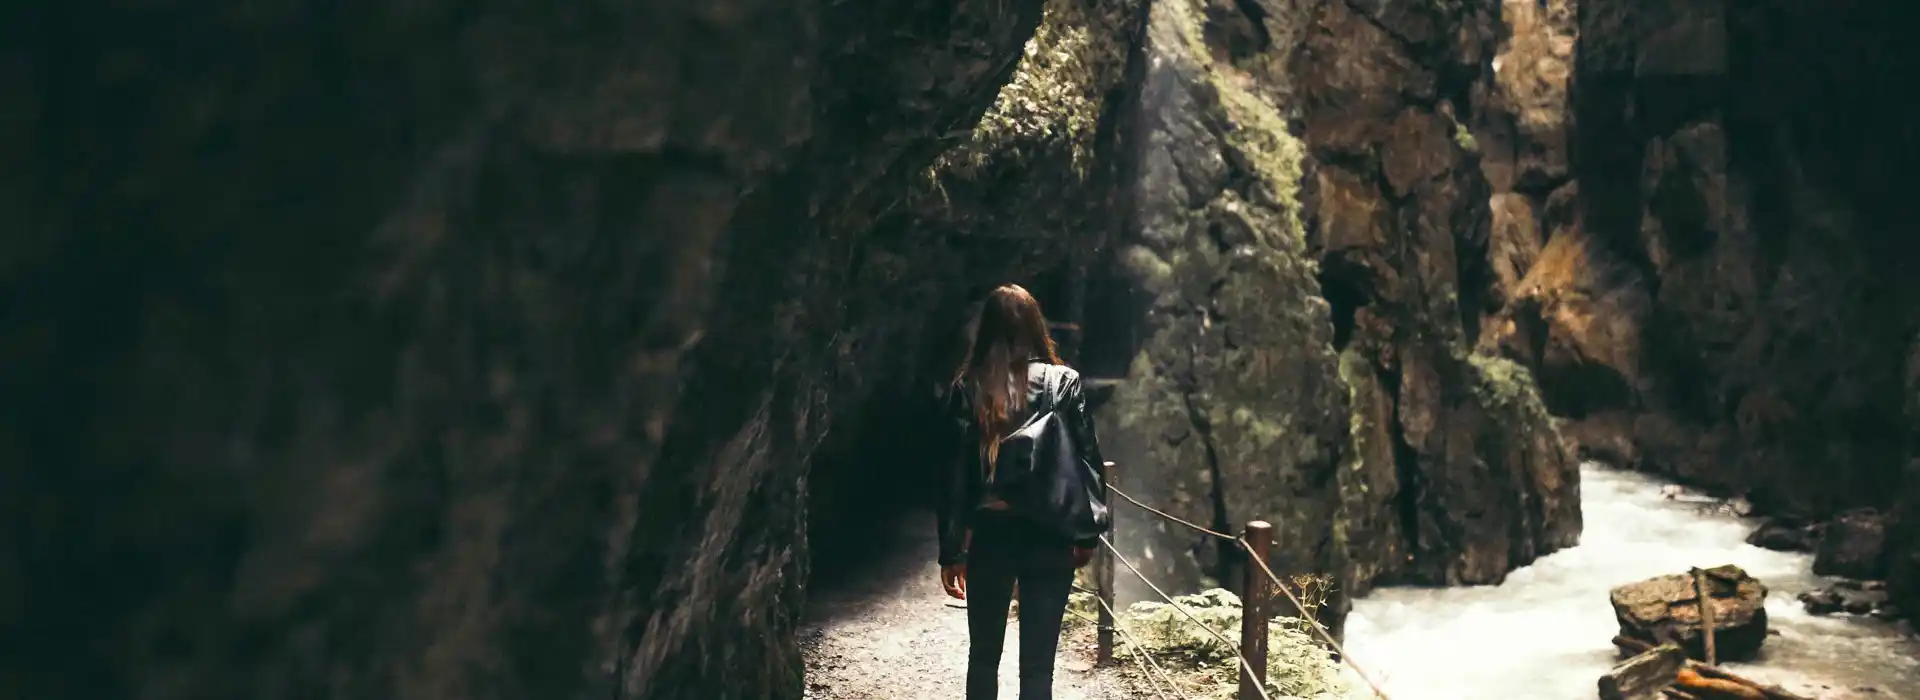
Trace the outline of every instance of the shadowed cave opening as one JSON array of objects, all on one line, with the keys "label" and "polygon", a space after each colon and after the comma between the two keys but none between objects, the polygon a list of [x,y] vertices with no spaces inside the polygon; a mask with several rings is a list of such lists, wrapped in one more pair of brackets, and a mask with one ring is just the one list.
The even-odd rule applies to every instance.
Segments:
[{"label": "shadowed cave opening", "polygon": [[[980,284],[940,305],[916,330],[927,358],[907,376],[873,377],[874,389],[849,421],[836,426],[813,456],[808,485],[809,606],[817,606],[820,599],[858,597],[857,589],[875,581],[922,575],[932,581],[937,570],[931,543],[934,538],[938,462],[950,453],[945,399],[940,390],[949,383],[961,354],[965,325],[992,284]],[[1122,278],[1109,268],[1069,259],[1033,277],[1011,281],[1028,288],[1040,302],[1063,359],[1089,379],[1089,404],[1096,412],[1111,390],[1100,378],[1125,375],[1135,331],[1126,307],[1135,301]]]}]

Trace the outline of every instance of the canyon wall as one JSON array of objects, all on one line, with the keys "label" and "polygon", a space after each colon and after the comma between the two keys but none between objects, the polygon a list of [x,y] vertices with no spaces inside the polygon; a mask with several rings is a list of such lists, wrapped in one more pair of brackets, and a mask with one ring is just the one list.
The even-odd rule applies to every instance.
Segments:
[{"label": "canyon wall", "polygon": [[[1765,512],[1819,518],[1856,506],[1898,511],[1912,506],[1914,442],[1911,375],[1920,246],[1901,203],[1910,198],[1920,141],[1911,125],[1919,114],[1897,96],[1920,70],[1920,56],[1895,28],[1893,3],[1637,3],[1584,0],[1578,9],[1578,46],[1570,104],[1577,197],[1549,196],[1538,252],[1486,342],[1535,370],[1548,406],[1587,455],[1749,498]],[[1887,555],[1892,572],[1911,581],[1913,534]],[[1906,517],[1902,533],[1920,527]]]},{"label": "canyon wall", "polygon": [[[1499,7],[1491,2],[1386,6],[1343,2],[1214,2],[1167,0],[1153,4],[1133,135],[1130,217],[1113,259],[1142,313],[1128,338],[1135,349],[1102,422],[1121,488],[1152,495],[1175,516],[1232,532],[1255,517],[1275,524],[1275,563],[1284,573],[1335,573],[1341,589],[1323,616],[1338,626],[1348,598],[1386,581],[1449,584],[1498,582],[1511,569],[1576,541],[1580,526],[1577,467],[1523,368],[1503,359],[1473,354],[1490,279],[1488,185],[1468,125],[1477,118],[1474,95],[1493,81],[1490,60],[1501,36]],[[1183,588],[1236,569],[1230,547],[1122,505],[1118,537],[1154,577]]]},{"label": "canyon wall", "polygon": [[[890,411],[945,373],[970,288],[1094,266],[1118,288],[1122,376],[1101,417],[1125,485],[1211,526],[1273,518],[1284,569],[1339,574],[1343,596],[1382,581],[1486,583],[1577,536],[1577,474],[1524,369],[1474,353],[1496,280],[1488,199],[1497,191],[1536,197],[1560,177],[1491,179],[1471,130],[1490,116],[1501,8],[1489,0],[1407,6],[1337,0],[1154,3],[1087,0],[631,3],[608,0],[551,7],[426,2],[356,9],[297,2],[134,6],[90,0],[0,13],[0,84],[5,90],[0,212],[14,227],[0,242],[0,453],[1,621],[0,694],[27,698],[799,698],[803,685],[794,636],[808,578],[811,477],[822,477],[822,508],[857,509],[839,489]],[[1233,564],[1193,539],[1123,520],[1121,532],[1181,587]],[[1521,119],[1504,149],[1552,153],[1551,136]]]},{"label": "canyon wall", "polygon": [[1042,19],[1038,0],[975,2],[407,3],[342,8],[322,3],[32,4],[0,10],[1,212],[10,228],[0,240],[0,461],[0,628],[0,696],[47,698],[800,698],[803,686],[793,633],[805,594],[807,455],[876,382],[910,373],[918,348],[895,337],[968,285],[1024,275],[1074,238],[1015,238],[1009,255],[954,257],[964,233],[882,226],[933,161],[990,108]]}]

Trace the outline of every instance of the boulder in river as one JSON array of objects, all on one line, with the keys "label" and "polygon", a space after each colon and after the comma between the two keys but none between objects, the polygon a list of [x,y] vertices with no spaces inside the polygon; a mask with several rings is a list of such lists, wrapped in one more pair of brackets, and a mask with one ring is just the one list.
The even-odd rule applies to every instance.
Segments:
[{"label": "boulder in river", "polygon": [[1812,551],[1820,536],[1820,531],[1817,527],[1793,518],[1773,518],[1764,523],[1746,538],[1747,543],[1766,549],[1777,551]]},{"label": "boulder in river", "polygon": [[1887,604],[1889,596],[1885,583],[1878,581],[1858,581],[1842,579],[1828,587],[1802,593],[1798,598],[1810,614],[1821,615],[1843,612],[1856,615],[1880,614]]},{"label": "boulder in river", "polygon": [[1814,573],[1826,576],[1836,576],[1855,579],[1879,579],[1883,577],[1887,534],[1886,516],[1875,511],[1862,509],[1842,514],[1826,525],[1820,538],[1813,567]]},{"label": "boulder in river", "polygon": [[[1622,636],[1655,644],[1678,643],[1693,658],[1704,658],[1704,639],[1694,576],[1683,572],[1615,587],[1610,595]],[[1714,632],[1718,659],[1724,661],[1748,660],[1756,655],[1767,634],[1767,619],[1764,604],[1768,589],[1738,566],[1727,565],[1704,570],[1715,620]]]}]

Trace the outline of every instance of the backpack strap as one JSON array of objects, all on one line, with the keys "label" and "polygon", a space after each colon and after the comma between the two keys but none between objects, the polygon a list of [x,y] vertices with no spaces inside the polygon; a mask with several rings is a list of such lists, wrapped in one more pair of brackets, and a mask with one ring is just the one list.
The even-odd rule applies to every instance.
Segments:
[{"label": "backpack strap", "polygon": [[1057,366],[1047,363],[1040,363],[1043,368],[1043,385],[1048,402],[1047,411],[1056,411],[1059,406],[1059,394],[1060,388],[1058,384],[1060,377]]}]

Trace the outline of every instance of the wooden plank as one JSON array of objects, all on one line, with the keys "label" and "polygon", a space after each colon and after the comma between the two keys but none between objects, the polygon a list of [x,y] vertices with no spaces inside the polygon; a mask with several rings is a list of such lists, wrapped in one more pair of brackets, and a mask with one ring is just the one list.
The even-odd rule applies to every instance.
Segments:
[{"label": "wooden plank", "polygon": [[1679,645],[1665,644],[1648,650],[1619,663],[1599,679],[1598,686],[1600,700],[1663,700],[1663,690],[1673,683],[1686,658]]}]

